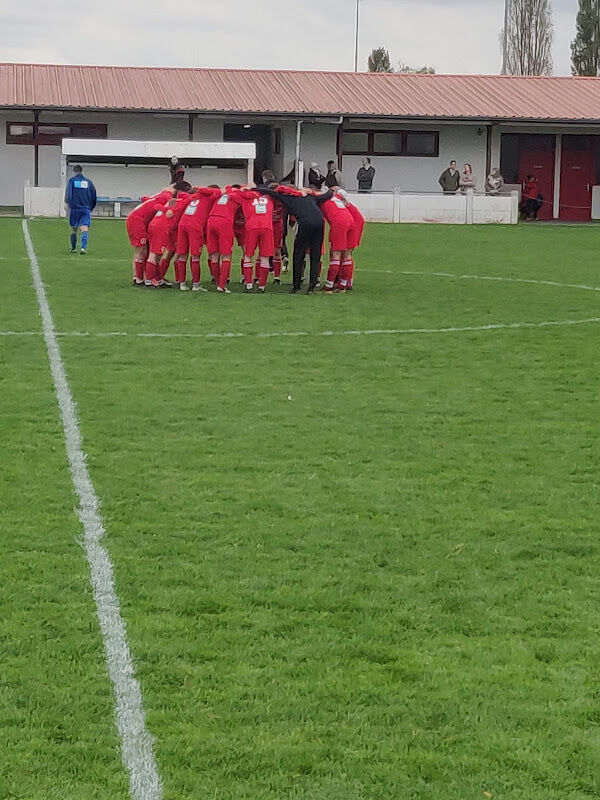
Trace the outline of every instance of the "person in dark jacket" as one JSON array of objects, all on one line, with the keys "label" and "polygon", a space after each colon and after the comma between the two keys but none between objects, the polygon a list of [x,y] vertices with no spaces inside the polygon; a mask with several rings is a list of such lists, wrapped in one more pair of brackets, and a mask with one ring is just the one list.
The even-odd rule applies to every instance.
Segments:
[{"label": "person in dark jacket", "polygon": [[312,162],[308,174],[308,184],[311,189],[320,190],[322,186],[325,181],[325,176],[323,176],[320,170],[317,162]]},{"label": "person in dark jacket", "polygon": [[65,194],[65,203],[69,209],[69,222],[71,230],[70,239],[71,253],[75,253],[77,246],[77,230],[81,229],[81,245],[80,254],[85,256],[87,249],[89,227],[91,223],[91,211],[95,208],[97,201],[96,191],[93,182],[84,176],[80,165],[74,165],[73,170],[73,175],[68,181]]},{"label": "person in dark jacket", "polygon": [[358,193],[368,193],[372,191],[372,186],[375,174],[375,168],[372,166],[370,158],[366,157],[362,159],[362,165],[357,174],[358,188]]},{"label": "person in dark jacket", "polygon": [[329,188],[337,187],[340,188],[345,188],[344,179],[341,171],[336,166],[335,161],[331,160],[327,162],[327,174],[325,178],[325,185]]},{"label": "person in dark jacket", "polygon": [[288,212],[296,218],[298,226],[293,255],[293,283],[292,294],[300,291],[304,261],[307,250],[310,258],[310,278],[307,293],[312,294],[317,286],[322,252],[324,229],[324,219],[320,207],[323,202],[332,198],[334,193],[330,190],[321,195],[316,196],[306,190],[299,190],[281,186],[277,188],[261,186],[257,190],[262,194],[267,194],[280,202],[287,208]]},{"label": "person in dark jacket", "polygon": [[457,169],[456,162],[454,160],[450,162],[449,168],[442,173],[438,181],[443,190],[444,194],[456,194],[459,188],[460,180],[460,174]]}]

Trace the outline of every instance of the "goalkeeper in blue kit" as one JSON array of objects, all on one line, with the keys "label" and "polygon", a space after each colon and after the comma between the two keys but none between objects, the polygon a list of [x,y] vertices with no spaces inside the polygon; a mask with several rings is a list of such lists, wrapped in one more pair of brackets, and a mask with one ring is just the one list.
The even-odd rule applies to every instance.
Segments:
[{"label": "goalkeeper in blue kit", "polygon": [[91,221],[91,211],[95,208],[97,200],[96,190],[92,181],[84,176],[80,165],[74,165],[73,170],[74,174],[68,181],[65,194],[65,202],[69,209],[69,222],[71,229],[70,241],[72,254],[77,250],[77,230],[81,229],[81,245],[80,254],[85,255],[87,251],[89,228]]}]

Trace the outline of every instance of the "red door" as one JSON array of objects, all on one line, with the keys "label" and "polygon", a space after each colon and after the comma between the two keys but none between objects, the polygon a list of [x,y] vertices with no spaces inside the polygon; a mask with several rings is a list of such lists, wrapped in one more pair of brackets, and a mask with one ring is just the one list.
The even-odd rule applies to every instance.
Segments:
[{"label": "red door", "polygon": [[592,187],[595,182],[595,154],[588,137],[564,136],[561,164],[560,207],[559,219],[563,220],[578,221],[589,221],[591,217],[591,205]]},{"label": "red door", "polygon": [[537,179],[539,192],[543,197],[543,202],[538,215],[539,220],[549,220],[553,218],[554,176],[555,159],[554,152],[548,149],[535,149],[523,148],[520,155],[520,169],[519,176],[520,182],[524,185],[527,180],[528,175],[534,175]]}]

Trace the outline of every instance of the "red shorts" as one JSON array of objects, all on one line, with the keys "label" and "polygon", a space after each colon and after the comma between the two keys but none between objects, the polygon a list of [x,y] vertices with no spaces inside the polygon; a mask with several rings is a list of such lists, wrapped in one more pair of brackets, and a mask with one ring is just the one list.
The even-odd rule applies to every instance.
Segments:
[{"label": "red shorts", "polygon": [[133,247],[144,247],[148,242],[148,232],[143,223],[127,220],[126,227],[130,242]]},{"label": "red shorts", "polygon": [[283,244],[284,233],[283,228],[283,220],[273,220],[273,229],[274,247],[279,250]]},{"label": "red shorts", "polygon": [[274,244],[273,231],[270,229],[252,229],[246,231],[245,242],[245,255],[252,258],[258,246],[259,252],[259,256],[265,258],[271,258],[274,254]]},{"label": "red shorts", "polygon": [[348,249],[354,249],[360,245],[365,223],[363,219],[359,221],[355,221],[351,232],[349,240]]},{"label": "red shorts", "polygon": [[330,225],[329,238],[331,250],[336,251],[342,251],[351,249],[352,234],[354,225],[353,221],[347,220],[349,221],[344,220],[339,222],[335,222]]},{"label": "red shorts", "polygon": [[179,226],[177,234],[176,250],[177,254],[187,255],[189,253],[193,256],[200,256],[204,242],[203,232],[185,227]]},{"label": "red shorts", "polygon": [[208,220],[206,241],[209,254],[219,253],[221,255],[231,255],[233,248],[233,226],[230,222],[222,218],[213,218]]},{"label": "red shorts", "polygon": [[150,244],[149,247],[151,253],[161,255],[164,249],[170,250],[175,248],[172,240],[176,235],[176,231],[172,231],[172,226],[158,223],[156,225],[153,220],[150,224],[148,231]]}]

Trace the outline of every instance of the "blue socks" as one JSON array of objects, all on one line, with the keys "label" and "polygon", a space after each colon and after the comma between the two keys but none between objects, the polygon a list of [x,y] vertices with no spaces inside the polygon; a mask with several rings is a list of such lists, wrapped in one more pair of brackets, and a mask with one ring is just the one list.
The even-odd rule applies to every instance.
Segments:
[{"label": "blue socks", "polygon": [[77,238],[76,234],[72,233],[70,236],[71,249],[73,250],[76,249],[77,242]]},{"label": "blue socks", "polygon": [[87,249],[88,239],[88,232],[86,231],[81,233],[81,249]]}]

